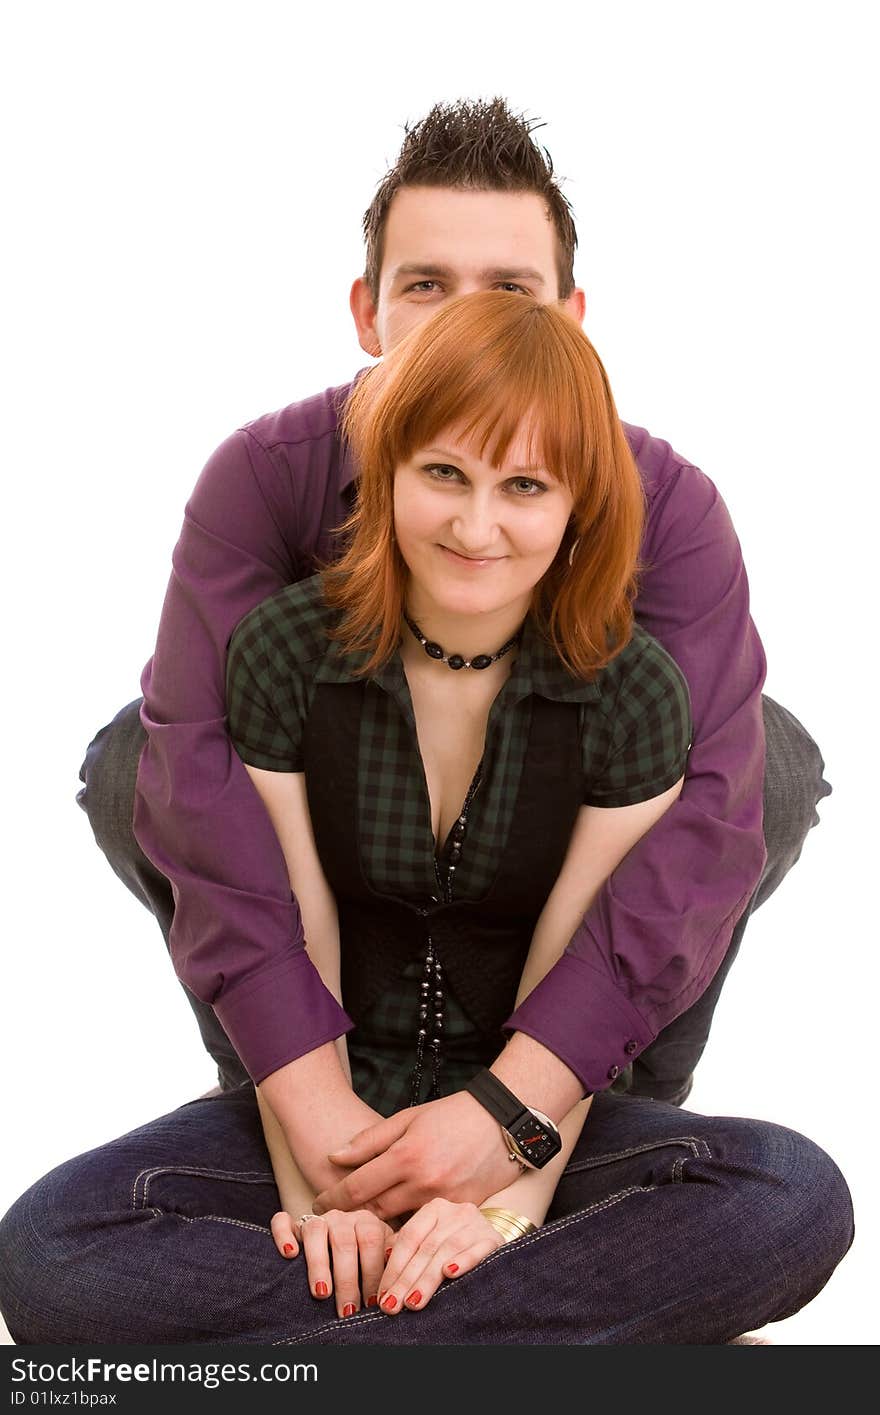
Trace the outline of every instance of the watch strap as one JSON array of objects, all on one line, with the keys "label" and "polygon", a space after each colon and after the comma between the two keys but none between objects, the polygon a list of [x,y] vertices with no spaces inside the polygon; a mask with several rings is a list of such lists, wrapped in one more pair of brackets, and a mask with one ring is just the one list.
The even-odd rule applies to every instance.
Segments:
[{"label": "watch strap", "polygon": [[487,1068],[483,1068],[465,1084],[464,1089],[473,1095],[506,1130],[530,1109],[517,1097]]}]

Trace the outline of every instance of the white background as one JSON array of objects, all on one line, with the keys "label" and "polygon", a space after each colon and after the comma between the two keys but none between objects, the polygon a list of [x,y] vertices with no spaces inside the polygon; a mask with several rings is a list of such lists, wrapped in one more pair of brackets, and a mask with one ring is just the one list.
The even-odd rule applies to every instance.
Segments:
[{"label": "white background", "polygon": [[5,790],[3,870],[5,1116],[0,1211],[49,1167],[204,1092],[216,1081],[154,921],[110,872],[75,801],[78,768],[91,736],[139,691],[139,675],[151,651],[183,507],[207,455],[240,422],[348,379],[363,364],[346,303],[350,282],[362,269],[361,218],[404,133],[436,100],[498,95],[547,125],[539,132],[573,205],[580,238],[575,274],[587,293],[586,329],[607,365],[621,416],[668,440],[715,481],[730,508],[749,570],[754,615],[771,664],[765,690],[797,715],[820,744],[834,788],[794,870],[752,923],[726,986],[689,1109],[765,1117],[805,1132],[835,1156],[855,1193],[857,1242],[827,1287],[803,1313],[766,1331],[775,1343],[873,1344],[876,988],[876,654],[871,613],[876,527],[876,229],[871,198],[874,61],[870,4],[686,3],[324,6],[308,21],[301,3],[77,3],[8,9],[2,76],[8,156],[5,275],[4,678],[2,735]]}]

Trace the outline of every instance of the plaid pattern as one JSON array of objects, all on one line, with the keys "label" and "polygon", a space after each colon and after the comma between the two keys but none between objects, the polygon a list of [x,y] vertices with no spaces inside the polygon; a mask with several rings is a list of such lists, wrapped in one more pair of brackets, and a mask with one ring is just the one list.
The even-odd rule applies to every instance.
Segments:
[{"label": "plaid pattern", "polygon": [[[682,776],[691,738],[690,698],[684,676],[660,644],[637,625],[630,642],[592,684],[572,679],[528,619],[511,673],[492,706],[487,724],[483,777],[471,804],[466,848],[456,874],[456,898],[477,899],[488,891],[508,834],[527,745],[533,694],[580,704],[584,803],[608,808],[629,805],[664,792]],[[267,770],[303,771],[302,734],[317,682],[357,682],[353,672],[366,655],[345,653],[326,634],[338,616],[323,603],[318,575],[288,587],[254,609],[237,627],[230,642],[227,666],[227,710],[230,737],[243,761]],[[398,654],[368,682],[364,695],[359,764],[359,821],[365,871],[372,889],[406,898],[428,898],[437,891],[430,809],[418,747],[412,702]]]},{"label": "plaid pattern", "polygon": [[[411,1079],[416,1057],[416,1038],[419,1025],[418,1012],[423,966],[421,960],[414,960],[400,975],[371,1009],[361,1025],[346,1036],[354,1089],[361,1099],[386,1116],[408,1107],[411,1102]],[[439,1074],[439,1088],[442,1096],[460,1090],[481,1066],[489,1063],[484,1051],[485,1041],[459,1003],[447,981],[444,987],[443,1059]],[[432,1054],[427,1046],[424,1052],[419,1101],[427,1100],[432,1078]]]},{"label": "plaid pattern", "polygon": [[[476,901],[489,891],[508,835],[527,747],[533,695],[578,703],[585,803],[608,808],[629,805],[662,793],[682,776],[691,739],[690,701],[685,678],[661,645],[637,625],[628,645],[591,684],[572,679],[528,619],[510,675],[492,705],[487,725],[482,779],[471,803],[466,845],[456,872],[455,898]],[[302,735],[318,682],[359,683],[354,672],[367,655],[345,653],[326,633],[339,619],[323,602],[319,575],[287,587],[258,606],[240,622],[231,638],[227,663],[228,732],[242,760],[261,769],[296,772],[303,770]],[[358,819],[365,876],[374,890],[421,902],[439,894],[430,813],[410,694],[399,655],[395,655],[364,687],[358,766]],[[416,964],[397,979],[348,1040],[357,1093],[385,1115],[409,1104],[409,1073],[413,1062],[421,965]],[[456,1090],[480,1066],[480,1037],[447,986],[445,999],[443,1091]],[[430,1056],[426,1053],[423,1084],[430,1083]],[[400,1056],[400,1066],[388,1065],[391,1054]]]}]

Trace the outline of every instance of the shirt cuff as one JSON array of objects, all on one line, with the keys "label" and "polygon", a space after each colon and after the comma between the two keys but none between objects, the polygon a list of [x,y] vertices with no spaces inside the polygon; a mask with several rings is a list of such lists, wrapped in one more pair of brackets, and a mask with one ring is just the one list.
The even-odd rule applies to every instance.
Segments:
[{"label": "shirt cuff", "polygon": [[521,1031],[546,1046],[578,1076],[588,1094],[607,1089],[626,1066],[654,1040],[655,1034],[636,1009],[609,978],[573,955],[564,953],[502,1027],[505,1032]]},{"label": "shirt cuff", "polygon": [[217,1016],[255,1085],[286,1064],[351,1030],[355,1025],[322,981],[317,970],[304,950],[282,957],[222,995],[213,1005]]}]

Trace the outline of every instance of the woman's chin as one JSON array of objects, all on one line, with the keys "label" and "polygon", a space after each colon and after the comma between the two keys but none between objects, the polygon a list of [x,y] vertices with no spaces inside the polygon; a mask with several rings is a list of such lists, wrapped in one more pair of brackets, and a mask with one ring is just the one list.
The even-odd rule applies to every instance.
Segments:
[{"label": "woman's chin", "polygon": [[484,615],[502,611],[509,606],[509,602],[505,597],[494,594],[473,592],[455,593],[444,592],[431,594],[425,587],[418,590],[418,603],[424,607],[422,613],[426,610],[445,616],[468,617]]}]

